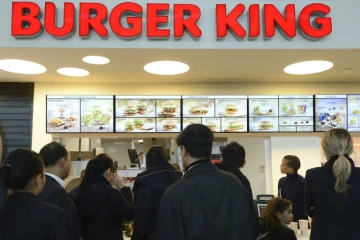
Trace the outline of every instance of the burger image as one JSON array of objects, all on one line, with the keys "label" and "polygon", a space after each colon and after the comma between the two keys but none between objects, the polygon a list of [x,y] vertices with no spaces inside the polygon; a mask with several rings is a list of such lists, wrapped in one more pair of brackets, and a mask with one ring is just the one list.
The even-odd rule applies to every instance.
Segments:
[{"label": "burger image", "polygon": [[135,116],[137,112],[137,111],[136,107],[132,106],[127,106],[124,110],[124,115],[127,116]]},{"label": "burger image", "polygon": [[135,118],[134,123],[136,129],[141,129],[139,128],[143,127],[144,123],[144,121],[140,119],[136,119]]},{"label": "burger image", "polygon": [[212,132],[216,132],[217,126],[216,124],[212,122],[208,122],[206,125]]},{"label": "burger image", "polygon": [[136,108],[138,113],[142,115],[145,114],[148,108],[148,105],[145,103],[140,103],[138,104],[137,104]]},{"label": "burger image", "polygon": [[192,107],[189,111],[190,114],[195,115],[203,115],[207,114],[209,110],[208,109],[207,107],[203,106],[194,106],[196,107]]},{"label": "burger image", "polygon": [[238,109],[237,105],[233,104],[227,104],[225,107],[225,112],[228,114],[236,114],[238,110]]},{"label": "burger image", "polygon": [[173,131],[171,130],[176,129],[177,126],[175,122],[173,121],[167,121],[163,122],[163,129],[166,131]]},{"label": "burger image", "polygon": [[134,123],[132,122],[128,122],[126,123],[125,124],[125,131],[129,132],[134,130]]},{"label": "burger image", "polygon": [[174,114],[177,110],[177,106],[175,104],[171,103],[166,103],[164,104],[163,105],[163,113],[166,114]]},{"label": "burger image", "polygon": [[273,124],[269,121],[261,121],[260,126],[259,124],[259,129],[262,130],[269,130],[273,128]]},{"label": "burger image", "polygon": [[238,121],[232,121],[228,123],[228,129],[230,132],[235,131],[239,131],[244,129],[244,124],[242,122]]}]

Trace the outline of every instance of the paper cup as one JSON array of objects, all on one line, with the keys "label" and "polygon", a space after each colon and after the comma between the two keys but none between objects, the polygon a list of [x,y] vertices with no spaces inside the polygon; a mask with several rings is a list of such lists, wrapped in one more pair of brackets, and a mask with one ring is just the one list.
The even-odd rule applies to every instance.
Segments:
[{"label": "paper cup", "polygon": [[299,220],[301,235],[303,236],[307,236],[308,234],[308,229],[309,221],[307,220]]},{"label": "paper cup", "polygon": [[298,225],[298,223],[296,222],[292,222],[290,223],[290,227],[295,233],[295,235],[297,235]]}]

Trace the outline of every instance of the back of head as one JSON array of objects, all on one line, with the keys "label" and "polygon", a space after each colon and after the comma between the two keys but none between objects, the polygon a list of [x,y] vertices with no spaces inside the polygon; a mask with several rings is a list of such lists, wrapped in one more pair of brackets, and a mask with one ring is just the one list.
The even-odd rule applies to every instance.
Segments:
[{"label": "back of head", "polygon": [[178,135],[177,140],[177,146],[183,146],[190,155],[194,158],[198,159],[209,158],[211,154],[214,136],[209,128],[201,124],[193,124],[188,126]]},{"label": "back of head", "polygon": [[150,147],[146,154],[146,166],[148,169],[153,167],[162,166],[170,166],[170,164],[168,160],[165,155],[165,151],[163,147],[161,146],[154,146]]},{"label": "back of head", "polygon": [[67,158],[69,154],[67,150],[64,145],[58,142],[51,142],[43,147],[40,151],[39,153],[43,159],[46,168],[48,167],[52,167],[56,165],[57,165],[58,161],[63,158]]},{"label": "back of head", "polygon": [[263,213],[263,217],[266,223],[267,229],[269,231],[274,231],[282,225],[277,215],[277,213],[282,213],[289,208],[292,204],[289,200],[278,198],[272,198],[268,203]]},{"label": "back of head", "polygon": [[113,172],[115,171],[114,166],[114,161],[106,154],[99,154],[93,159],[88,162],[85,172],[85,175],[82,182],[80,186],[80,193],[85,193],[89,191],[91,187],[92,183],[93,184],[104,175],[104,174],[109,168]]},{"label": "back of head", "polygon": [[236,142],[234,141],[230,143],[223,148],[221,153],[223,162],[228,163],[234,165],[239,168],[243,166],[245,162],[245,148]]},{"label": "back of head", "polygon": [[347,130],[343,129],[331,129],[325,133],[321,143],[327,160],[334,159],[333,172],[336,180],[335,185],[335,190],[337,193],[346,194],[350,186],[348,185],[347,181],[350,177],[352,165],[346,157],[353,153],[353,141],[351,136]]},{"label": "back of head", "polygon": [[293,155],[287,155],[283,157],[286,161],[287,165],[289,168],[293,168],[294,172],[297,173],[301,166],[301,164],[300,160],[297,156]]}]

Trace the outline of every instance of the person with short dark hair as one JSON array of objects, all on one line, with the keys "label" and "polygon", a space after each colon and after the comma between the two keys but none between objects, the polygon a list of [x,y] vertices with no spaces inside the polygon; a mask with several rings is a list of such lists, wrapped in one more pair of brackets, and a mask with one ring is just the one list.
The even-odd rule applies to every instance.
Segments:
[{"label": "person with short dark hair", "polygon": [[158,240],[219,240],[232,240],[236,239],[241,240],[250,240],[255,237],[257,229],[257,220],[253,206],[253,202],[250,195],[238,179],[233,174],[220,170],[210,162],[210,157],[212,150],[214,136],[209,128],[200,124],[192,124],[187,127],[181,132],[177,138],[177,144],[180,149],[183,164],[185,169],[185,173],[182,179],[170,186],[164,194],[160,204],[158,227]]},{"label": "person with short dark hair", "polygon": [[305,209],[304,194],[304,185],[305,187],[304,177],[298,174],[298,170],[300,169],[301,165],[300,159],[296,156],[292,155],[287,155],[283,157],[281,166],[281,173],[288,175],[280,179],[278,183],[278,187],[279,197],[292,201],[292,210],[294,217],[294,221],[298,222],[297,221],[301,219],[308,220],[308,216]]},{"label": "person with short dark hair", "polygon": [[160,206],[160,201],[167,188],[179,180],[182,176],[181,172],[177,172],[170,164],[166,157],[164,148],[161,146],[153,146],[146,152],[146,166],[147,170],[139,174],[134,184],[134,189],[133,189],[135,204],[135,217],[134,230],[131,240],[157,240],[156,232],[158,217],[158,213]]},{"label": "person with short dark hair", "polygon": [[[23,239],[40,240],[62,240],[67,239],[65,218],[64,211],[58,207],[50,204],[44,203],[38,200],[37,196],[43,191],[46,180],[44,173],[44,164],[39,154],[29,150],[23,149],[18,149],[9,154],[0,170],[0,191],[2,192],[0,202],[3,203],[0,209],[0,240],[18,240]],[[11,195],[7,194],[10,189]]]},{"label": "person with short dark hair", "polygon": [[65,215],[66,219],[67,229],[67,236],[66,240],[79,240],[81,237],[81,227],[79,215],[76,207],[74,203],[64,188],[65,184],[64,180],[69,176],[70,171],[71,167],[70,154],[67,150],[63,144],[56,142],[51,142],[43,147],[39,153],[44,161],[45,165],[46,184],[42,193],[38,196],[39,200],[59,207],[64,210]]},{"label": "person with short dark hair", "polygon": [[222,161],[222,162],[214,164],[221,170],[223,170],[231,173],[235,175],[240,181],[246,189],[251,194],[249,195],[253,196],[250,182],[249,181],[245,175],[241,172],[240,168],[244,167],[246,163],[245,156],[245,150],[243,146],[238,143],[234,141],[224,147],[221,153]]}]

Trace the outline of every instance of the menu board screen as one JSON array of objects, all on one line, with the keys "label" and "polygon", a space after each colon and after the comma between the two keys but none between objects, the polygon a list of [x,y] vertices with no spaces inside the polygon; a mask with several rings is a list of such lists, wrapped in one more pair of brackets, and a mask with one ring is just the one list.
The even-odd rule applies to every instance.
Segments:
[{"label": "menu board screen", "polygon": [[330,129],[337,128],[347,128],[347,102],[346,95],[316,95],[315,108],[315,121],[316,131],[326,131]]},{"label": "menu board screen", "polygon": [[114,125],[113,114],[114,112],[113,107],[114,103],[113,100],[113,96],[96,96],[92,97],[88,97],[81,99],[81,132],[114,132]]},{"label": "menu board screen", "polygon": [[218,95],[220,96],[183,96],[183,128],[184,128],[191,124],[198,123],[209,127],[212,132],[247,132],[247,97],[238,95],[232,96]]},{"label": "menu board screen", "polygon": [[278,117],[279,101],[278,96],[249,96],[249,132],[275,132],[279,131],[278,121]]},{"label": "menu board screen", "polygon": [[74,99],[69,96],[47,96],[47,128],[46,132],[51,133],[80,133],[80,98]]},{"label": "menu board screen", "polygon": [[348,131],[353,132],[360,132],[360,120],[359,122],[360,116],[360,95],[348,95],[347,101],[348,111]]},{"label": "menu board screen", "polygon": [[279,132],[310,132],[314,131],[313,114],[314,110],[313,109],[313,95],[304,95],[302,96],[279,96]]},{"label": "menu board screen", "polygon": [[181,96],[116,96],[116,132],[180,132],[181,128]]}]

